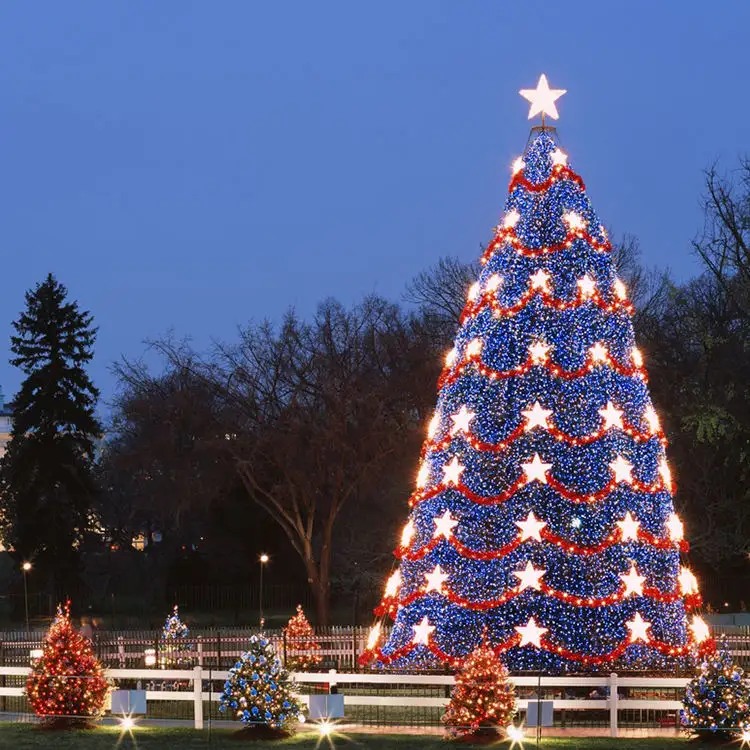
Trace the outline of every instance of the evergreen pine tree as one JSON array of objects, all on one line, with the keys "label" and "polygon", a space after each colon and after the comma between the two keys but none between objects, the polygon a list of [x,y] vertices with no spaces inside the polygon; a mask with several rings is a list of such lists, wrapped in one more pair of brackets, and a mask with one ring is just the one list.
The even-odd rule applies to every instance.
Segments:
[{"label": "evergreen pine tree", "polygon": [[681,712],[681,722],[687,732],[705,740],[727,740],[750,731],[750,690],[744,680],[744,670],[735,663],[725,641],[715,652],[709,653],[700,665],[698,675],[688,683],[683,701],[684,708]]},{"label": "evergreen pine tree", "polygon": [[92,473],[93,438],[102,432],[94,413],[98,394],[84,368],[92,358],[96,334],[91,313],[80,311],[77,302],[67,300],[67,288],[50,275],[26,295],[26,309],[13,324],[16,333],[11,338],[12,364],[23,371],[25,378],[13,404],[13,428],[10,442],[0,464],[0,529],[5,545],[13,549],[20,559],[35,559],[35,568],[51,575],[56,586],[69,588],[74,584],[78,558],[77,548],[88,525],[95,489]]},{"label": "evergreen pine tree", "polygon": [[288,669],[295,671],[303,671],[321,663],[321,658],[320,654],[321,648],[315,637],[314,632],[304,613],[301,604],[298,604],[296,613],[288,622],[284,632],[286,654],[285,665]]},{"label": "evergreen pine tree", "polygon": [[220,699],[219,711],[225,712],[249,726],[264,727],[289,733],[293,731],[303,715],[301,705],[294,694],[294,685],[287,671],[282,667],[281,662],[271,642],[263,636],[254,636],[250,640],[249,650],[241,655],[240,660],[231,668]]},{"label": "evergreen pine tree", "polygon": [[94,655],[90,641],[74,629],[70,619],[69,603],[64,607],[58,606],[57,615],[44,640],[42,655],[33,665],[26,684],[26,691],[29,702],[36,715],[49,722],[76,723],[82,721],[86,722],[101,715],[109,687],[102,665]]},{"label": "evergreen pine tree", "polygon": [[516,701],[513,684],[508,680],[508,672],[489,644],[485,636],[481,642],[466,659],[456,677],[456,683],[443,719],[450,736],[456,739],[476,738],[486,735],[495,736],[498,730],[505,730],[511,723],[516,713]]}]

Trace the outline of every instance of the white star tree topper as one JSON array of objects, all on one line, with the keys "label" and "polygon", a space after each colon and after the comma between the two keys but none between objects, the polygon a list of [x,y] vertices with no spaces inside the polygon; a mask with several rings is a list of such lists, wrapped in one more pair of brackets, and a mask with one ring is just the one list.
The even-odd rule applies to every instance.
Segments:
[{"label": "white star tree topper", "polygon": [[519,94],[530,103],[528,119],[531,119],[540,113],[542,117],[542,123],[544,126],[544,115],[548,115],[553,119],[558,119],[559,115],[555,103],[557,99],[564,95],[568,91],[560,89],[550,89],[547,79],[545,74],[541,74],[536,89],[527,89],[519,90]]}]

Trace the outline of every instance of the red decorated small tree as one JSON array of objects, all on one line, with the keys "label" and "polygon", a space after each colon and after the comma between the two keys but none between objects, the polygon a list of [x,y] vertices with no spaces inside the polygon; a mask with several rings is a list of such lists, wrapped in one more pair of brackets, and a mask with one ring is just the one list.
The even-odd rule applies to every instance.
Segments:
[{"label": "red decorated small tree", "polygon": [[34,663],[26,684],[26,695],[35,714],[50,723],[70,724],[85,723],[102,715],[109,686],[101,664],[94,654],[90,641],[74,628],[70,619],[70,606],[69,601],[64,607],[58,606],[56,617],[44,639],[42,656]]},{"label": "red decorated small tree", "polygon": [[504,730],[511,724],[516,712],[516,699],[513,685],[509,680],[507,670],[489,644],[485,635],[481,642],[466,659],[456,677],[456,683],[443,718],[449,736],[455,739],[471,739],[492,738],[496,736],[499,730]]},{"label": "red decorated small tree", "polygon": [[315,637],[313,630],[303,611],[302,606],[298,603],[296,613],[289,621],[284,630],[286,649],[286,655],[285,664],[286,668],[292,671],[303,671],[321,663],[322,659],[320,655],[321,648]]}]

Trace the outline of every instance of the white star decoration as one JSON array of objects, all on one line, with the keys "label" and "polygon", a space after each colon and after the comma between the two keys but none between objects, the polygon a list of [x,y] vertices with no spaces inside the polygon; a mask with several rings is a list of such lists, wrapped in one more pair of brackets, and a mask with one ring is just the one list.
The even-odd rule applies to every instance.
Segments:
[{"label": "white star decoration", "polygon": [[421,644],[428,645],[431,633],[435,630],[435,626],[430,625],[427,616],[424,616],[419,624],[413,626],[414,636],[413,640],[414,644]]},{"label": "white star decoration", "polygon": [[660,432],[660,423],[659,418],[653,406],[649,405],[643,412],[643,416],[647,422],[649,426],[650,431],[654,434]]},{"label": "white star decoration", "polygon": [[693,594],[698,592],[698,583],[696,577],[688,568],[681,566],[678,578],[681,593],[685,595]]},{"label": "white star decoration", "polygon": [[592,362],[597,363],[601,363],[606,362],[608,353],[607,347],[601,342],[598,342],[590,347],[589,351]]},{"label": "white star decoration", "polygon": [[645,580],[645,576],[639,575],[635,565],[631,564],[630,572],[626,574],[621,574],[619,576],[625,585],[625,590],[623,594],[625,596],[635,595],[640,596],[643,594],[643,583]]},{"label": "white star decoration", "polygon": [[447,539],[451,537],[453,532],[453,528],[458,524],[458,521],[452,518],[449,510],[446,510],[443,516],[434,519],[435,526],[434,537],[443,537]]},{"label": "white star decoration", "polygon": [[536,401],[531,408],[521,411],[526,421],[524,428],[527,432],[536,427],[540,427],[544,429],[549,429],[548,419],[553,410],[545,409],[541,406],[540,401]]},{"label": "white star decoration", "polygon": [[401,541],[401,546],[404,548],[408,547],[410,543],[414,533],[414,526],[413,521],[409,520],[402,530]]},{"label": "white star decoration", "polygon": [[627,289],[624,283],[618,278],[614,280],[613,286],[615,295],[618,299],[623,300],[627,298]]},{"label": "white star decoration", "polygon": [[444,581],[448,578],[448,574],[443,573],[439,565],[436,565],[434,569],[431,573],[425,573],[425,577],[426,581],[425,590],[427,592],[434,590],[442,594]]},{"label": "white star decoration", "polygon": [[558,148],[553,151],[550,156],[553,166],[566,166],[568,157],[563,151]]},{"label": "white star decoration", "polygon": [[390,598],[396,596],[402,581],[400,571],[396,570],[389,578],[387,581],[385,591],[385,597]]},{"label": "white star decoration", "polygon": [[586,220],[576,212],[570,211],[563,214],[562,218],[572,232],[578,232],[584,230],[587,224]]},{"label": "white star decoration", "polygon": [[520,214],[515,208],[505,215],[503,222],[504,228],[508,229],[513,227],[517,224],[520,219]]},{"label": "white star decoration", "polygon": [[469,433],[469,428],[471,420],[474,418],[475,414],[467,409],[466,405],[462,405],[458,412],[454,415],[451,415],[451,420],[454,422],[449,434],[453,435],[458,432]]},{"label": "white star decoration", "polygon": [[421,465],[418,472],[417,477],[416,483],[418,488],[424,488],[429,480],[430,474],[430,466],[425,460]]},{"label": "white star decoration", "polygon": [[529,353],[531,356],[533,364],[541,364],[546,362],[549,350],[552,349],[550,345],[543,341],[537,341],[529,347]]},{"label": "white star decoration", "polygon": [[487,281],[485,286],[485,290],[489,292],[495,291],[501,285],[503,280],[502,277],[497,274],[493,274]]},{"label": "white star decoration", "polygon": [[672,480],[671,471],[665,458],[662,458],[659,462],[658,470],[663,482],[666,488],[670,488],[672,484]]},{"label": "white star decoration", "polygon": [[472,357],[476,356],[480,354],[482,350],[482,342],[479,338],[475,338],[470,341],[466,348],[466,357]]},{"label": "white star decoration", "polygon": [[632,620],[625,623],[630,632],[630,641],[635,642],[641,640],[648,642],[650,637],[647,631],[651,627],[650,623],[646,621],[641,617],[640,613],[636,612]]},{"label": "white star decoration", "polygon": [[537,647],[541,647],[541,638],[549,629],[540,627],[536,624],[535,620],[532,616],[526,626],[515,626],[515,629],[521,637],[519,644],[520,647],[528,644]]},{"label": "white star decoration", "polygon": [[559,115],[555,104],[556,100],[566,93],[566,90],[556,89],[550,89],[547,79],[545,74],[541,74],[536,89],[527,89],[519,90],[519,94],[530,103],[528,119],[532,119],[535,115],[540,114],[544,117],[545,113],[554,119],[558,119]]},{"label": "white star decoration", "polygon": [[624,482],[629,484],[633,482],[632,473],[633,467],[631,463],[626,460],[623,456],[618,455],[614,461],[610,462],[608,466],[614,474],[614,481],[617,483]]},{"label": "white star decoration", "polygon": [[447,486],[456,486],[459,484],[462,472],[466,469],[463,465],[462,466],[455,455],[450,463],[445,464],[442,468],[443,474],[443,483]]},{"label": "white star decoration", "polygon": [[551,468],[552,463],[543,463],[538,453],[535,453],[533,459],[529,462],[521,464],[522,468],[526,475],[525,482],[529,483],[533,481],[538,481],[544,484],[547,484],[546,472]]},{"label": "white star decoration", "polygon": [[380,623],[376,623],[371,629],[368,637],[366,649],[370,650],[374,649],[377,645],[380,639],[380,631],[381,627]]},{"label": "white star decoration", "polygon": [[543,528],[547,526],[547,523],[542,521],[537,520],[533,512],[529,512],[526,521],[518,521],[514,523],[519,527],[520,541],[531,539],[541,542],[541,537],[540,533]]},{"label": "white star decoration", "polygon": [[606,407],[598,410],[599,415],[604,419],[603,429],[607,429],[614,427],[623,428],[623,424],[622,419],[623,411],[619,409],[610,401],[608,401]]},{"label": "white star decoration", "polygon": [[475,300],[478,296],[480,291],[480,286],[478,282],[474,282],[469,288],[467,295],[468,299],[471,301]]},{"label": "white star decoration", "polygon": [[550,275],[545,269],[539,269],[534,274],[529,277],[530,284],[532,289],[536,289],[542,291],[548,291],[548,283]]},{"label": "white star decoration", "polygon": [[596,288],[596,282],[587,274],[578,279],[577,283],[582,297],[587,298],[593,295]]},{"label": "white star decoration", "polygon": [[692,622],[689,627],[693,634],[694,639],[696,643],[700,643],[709,638],[710,633],[707,625],[701,617],[695,615]]},{"label": "white star decoration", "polygon": [[541,590],[541,582],[540,580],[546,572],[546,570],[534,568],[530,560],[522,571],[513,571],[513,575],[519,578],[518,590],[522,591],[527,588],[531,588],[537,590]]},{"label": "white star decoration", "polygon": [[671,513],[665,525],[668,531],[671,541],[679,541],[683,539],[684,531],[683,523],[675,513]]},{"label": "white star decoration", "polygon": [[440,416],[436,411],[433,415],[428,425],[427,432],[428,438],[432,439],[435,435],[440,425]]},{"label": "white star decoration", "polygon": [[638,539],[638,535],[640,522],[634,519],[630,511],[627,511],[623,520],[615,523],[621,529],[621,536],[623,541],[632,540],[634,541]]},{"label": "white star decoration", "polygon": [[513,175],[524,169],[525,163],[521,157],[517,157],[513,162],[511,169]]}]

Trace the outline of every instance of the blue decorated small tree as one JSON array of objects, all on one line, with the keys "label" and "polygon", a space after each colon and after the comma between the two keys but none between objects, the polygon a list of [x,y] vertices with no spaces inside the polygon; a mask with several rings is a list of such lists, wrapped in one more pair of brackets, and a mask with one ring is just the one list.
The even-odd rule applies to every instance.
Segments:
[{"label": "blue decorated small tree", "polygon": [[168,668],[183,665],[189,661],[189,653],[191,649],[191,644],[187,642],[189,635],[189,628],[179,617],[178,605],[175,605],[171,613],[166,618],[159,644],[159,664],[164,668]]},{"label": "blue decorated small tree", "polygon": [[698,675],[688,683],[683,701],[684,708],[681,712],[681,723],[686,732],[707,741],[733,739],[750,730],[750,690],[744,680],[744,670],[736,664],[728,650],[726,643],[722,643],[717,651],[708,655],[700,665]]},{"label": "blue decorated small tree", "polygon": [[294,692],[294,684],[281,662],[271,642],[266,637],[253,635],[250,640],[249,649],[231,669],[219,702],[219,710],[244,723],[247,727],[266,728],[290,735],[304,718],[301,705]]}]

